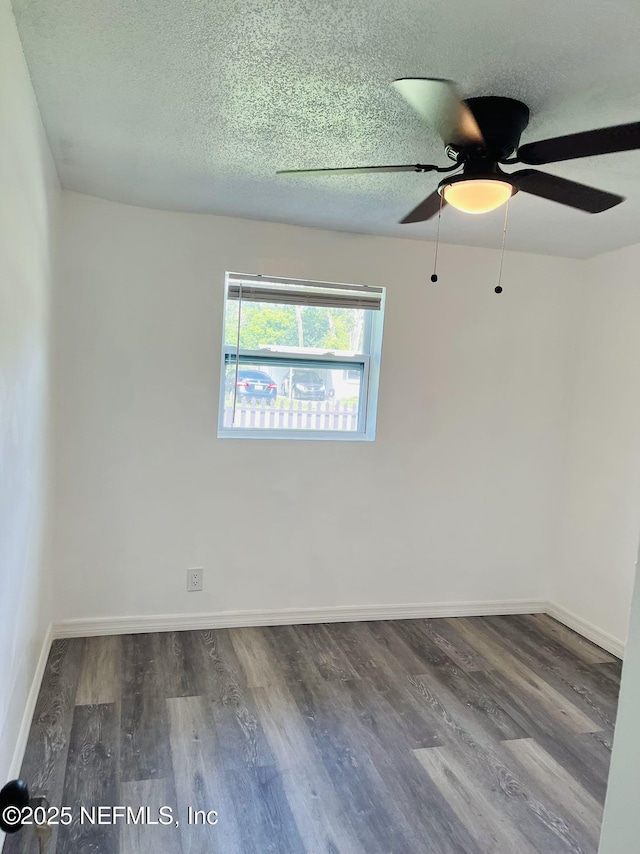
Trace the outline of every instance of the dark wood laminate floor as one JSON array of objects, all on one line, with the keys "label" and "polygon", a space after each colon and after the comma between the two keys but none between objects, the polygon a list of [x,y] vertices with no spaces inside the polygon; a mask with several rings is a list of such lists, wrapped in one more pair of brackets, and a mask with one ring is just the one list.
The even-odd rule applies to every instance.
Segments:
[{"label": "dark wood laminate floor", "polygon": [[[55,641],[53,645],[33,722],[22,771],[34,794],[46,794],[52,804],[72,807],[74,823],[54,830],[50,854],[135,854],[152,851],[156,854],[405,854],[596,854],[620,678],[620,661],[544,615],[420,620],[163,633]],[[170,806],[179,825],[93,824],[80,820],[80,806],[148,806],[154,819],[160,806]],[[39,850],[31,832],[24,830],[5,841],[4,854]],[[218,811],[216,826],[189,825],[188,808]]]}]

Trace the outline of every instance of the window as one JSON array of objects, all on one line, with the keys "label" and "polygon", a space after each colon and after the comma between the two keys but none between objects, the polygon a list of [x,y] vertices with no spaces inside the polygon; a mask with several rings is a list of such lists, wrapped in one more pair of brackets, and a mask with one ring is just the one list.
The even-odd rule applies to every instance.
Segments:
[{"label": "window", "polygon": [[225,287],[224,326],[218,436],[242,438],[292,438],[374,440],[384,303],[384,288],[227,273]]}]

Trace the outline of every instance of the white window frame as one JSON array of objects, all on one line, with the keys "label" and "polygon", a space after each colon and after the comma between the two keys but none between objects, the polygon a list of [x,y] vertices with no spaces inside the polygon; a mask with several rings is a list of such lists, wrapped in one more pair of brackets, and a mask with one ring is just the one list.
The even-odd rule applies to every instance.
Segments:
[{"label": "white window frame", "polygon": [[[374,441],[376,436],[378,398],[386,290],[381,288],[380,310],[366,310],[363,334],[363,349],[369,352],[355,355],[339,354],[291,353],[274,349],[250,350],[242,349],[237,351],[235,346],[225,344],[225,332],[229,285],[229,277],[240,275],[227,272],[225,276],[219,397],[218,408],[218,438],[228,439],[356,441]],[[292,367],[319,366],[349,370],[351,364],[362,370],[358,411],[358,427],[356,431],[291,429],[237,428],[225,426],[225,398],[228,363],[235,364],[237,352],[239,359],[250,361],[254,366],[285,363]],[[299,284],[313,286],[315,282],[299,280]]]}]

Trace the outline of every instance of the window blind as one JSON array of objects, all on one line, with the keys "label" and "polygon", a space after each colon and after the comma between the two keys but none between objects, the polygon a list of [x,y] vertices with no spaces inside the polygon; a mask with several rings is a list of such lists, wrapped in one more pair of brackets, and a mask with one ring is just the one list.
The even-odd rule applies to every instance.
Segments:
[{"label": "window blind", "polygon": [[229,274],[227,298],[238,301],[242,296],[242,301],[278,304],[373,310],[380,310],[383,288],[320,282],[305,282],[293,279],[279,279],[268,277],[233,274]]}]

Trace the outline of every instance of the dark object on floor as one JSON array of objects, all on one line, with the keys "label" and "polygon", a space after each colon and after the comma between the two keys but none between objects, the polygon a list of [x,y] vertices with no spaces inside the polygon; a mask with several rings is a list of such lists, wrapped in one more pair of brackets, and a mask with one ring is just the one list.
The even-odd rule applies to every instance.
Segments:
[{"label": "dark object on floor", "polygon": [[7,834],[12,834],[21,829],[22,825],[21,812],[29,803],[29,792],[27,784],[22,779],[18,779],[8,782],[0,791],[0,829]]}]

